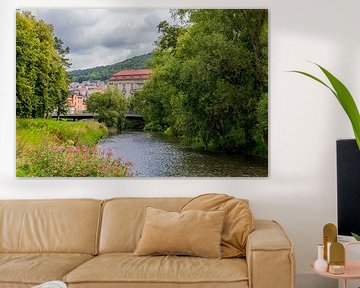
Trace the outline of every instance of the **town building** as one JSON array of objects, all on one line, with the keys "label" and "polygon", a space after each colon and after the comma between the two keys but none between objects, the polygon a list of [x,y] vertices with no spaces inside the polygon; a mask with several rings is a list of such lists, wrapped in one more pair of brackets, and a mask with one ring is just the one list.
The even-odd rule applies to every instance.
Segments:
[{"label": "town building", "polygon": [[87,92],[86,95],[87,97],[90,96],[94,93],[103,93],[105,90],[105,86],[91,86],[87,88]]},{"label": "town building", "polygon": [[127,98],[131,97],[134,93],[142,89],[145,82],[149,79],[151,71],[150,69],[130,69],[128,70],[123,70],[116,73],[112,75],[108,83],[110,86],[113,85],[117,87],[124,95]]},{"label": "town building", "polygon": [[74,82],[70,83],[69,87],[69,91],[70,95],[74,95],[83,96],[85,102],[87,97],[96,92],[100,92],[101,93],[105,91],[106,86],[106,82],[105,81],[97,80],[93,81],[87,80],[89,81],[84,81],[80,83],[78,82]]},{"label": "town building", "polygon": [[68,103],[67,101],[68,107],[68,114],[79,114],[83,113],[86,109],[86,105],[83,96],[78,96],[80,95],[73,94],[68,97]]}]

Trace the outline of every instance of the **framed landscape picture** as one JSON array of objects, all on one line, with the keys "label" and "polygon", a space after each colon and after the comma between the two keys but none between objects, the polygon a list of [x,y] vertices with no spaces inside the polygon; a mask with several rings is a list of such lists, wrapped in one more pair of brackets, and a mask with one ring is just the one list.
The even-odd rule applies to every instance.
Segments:
[{"label": "framed landscape picture", "polygon": [[62,9],[17,9],[16,17],[16,177],[268,177],[268,11],[263,9]]}]

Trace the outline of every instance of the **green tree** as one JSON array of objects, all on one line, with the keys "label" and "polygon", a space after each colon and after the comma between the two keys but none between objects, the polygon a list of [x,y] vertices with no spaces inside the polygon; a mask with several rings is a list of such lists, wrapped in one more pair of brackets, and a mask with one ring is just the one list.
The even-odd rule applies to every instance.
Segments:
[{"label": "green tree", "polygon": [[16,11],[16,18],[16,98],[17,108],[16,112],[18,117],[34,118],[39,117],[46,117],[56,109],[59,112],[64,111],[68,94],[68,77],[66,69],[71,64],[64,56],[69,52],[68,48],[62,48],[62,41],[54,36],[54,30],[52,25],[48,24],[41,20],[36,19],[29,11],[22,12]]},{"label": "green tree", "polygon": [[34,19],[29,15],[21,15],[18,11],[16,14],[16,106],[17,116],[26,117],[31,117],[33,111],[37,105],[37,99],[35,96],[35,86],[37,75],[36,66],[33,60],[36,56],[38,49],[38,41],[34,26]]},{"label": "green tree", "polygon": [[87,100],[87,111],[98,114],[97,118],[99,122],[104,123],[107,127],[112,128],[116,128],[121,129],[124,127],[125,123],[126,112],[128,111],[128,102],[124,95],[114,86],[109,86],[103,93],[97,92],[92,94]]},{"label": "green tree", "polygon": [[64,42],[59,38],[55,36],[54,39],[54,47],[58,53],[61,58],[62,62],[65,67],[70,68],[72,64],[70,61],[70,60],[66,55],[70,53],[70,49],[68,46],[64,47],[63,46]]},{"label": "green tree", "polygon": [[176,10],[172,12],[176,21],[174,25],[162,21],[158,27],[161,34],[156,43],[157,47],[153,53],[151,64],[152,75],[142,91],[135,96],[136,107],[144,115],[148,125],[164,130],[170,127],[186,142],[197,144],[207,150],[216,148],[231,151],[237,151],[267,157],[267,38],[267,10],[215,10]]}]

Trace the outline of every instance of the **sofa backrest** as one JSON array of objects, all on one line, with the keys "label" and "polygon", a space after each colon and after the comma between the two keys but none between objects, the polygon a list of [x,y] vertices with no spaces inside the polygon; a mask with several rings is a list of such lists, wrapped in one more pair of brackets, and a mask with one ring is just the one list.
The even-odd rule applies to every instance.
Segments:
[{"label": "sofa backrest", "polygon": [[133,252],[139,239],[140,239],[144,222],[145,208],[149,206],[169,211],[179,211],[185,203],[186,203],[191,199],[187,198],[118,198],[104,201],[102,221],[100,232],[99,253]]},{"label": "sofa backrest", "polygon": [[67,199],[65,200],[0,200],[0,252],[26,252],[30,253],[43,252],[53,252],[72,253],[97,254],[97,240],[101,214],[102,201],[90,199]]}]

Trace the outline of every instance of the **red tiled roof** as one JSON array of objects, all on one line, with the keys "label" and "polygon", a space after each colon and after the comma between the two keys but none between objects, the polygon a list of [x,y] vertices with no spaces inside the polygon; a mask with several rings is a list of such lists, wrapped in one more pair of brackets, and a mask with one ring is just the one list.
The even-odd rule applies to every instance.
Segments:
[{"label": "red tiled roof", "polygon": [[126,70],[122,70],[116,73],[111,76],[110,80],[125,79],[139,78],[143,78],[147,79],[148,78],[150,73],[151,73],[151,69],[128,69]]},{"label": "red tiled roof", "polygon": [[151,70],[152,69],[130,69],[126,70],[122,70],[112,75],[113,76],[127,76],[142,75],[146,75],[150,74]]}]

